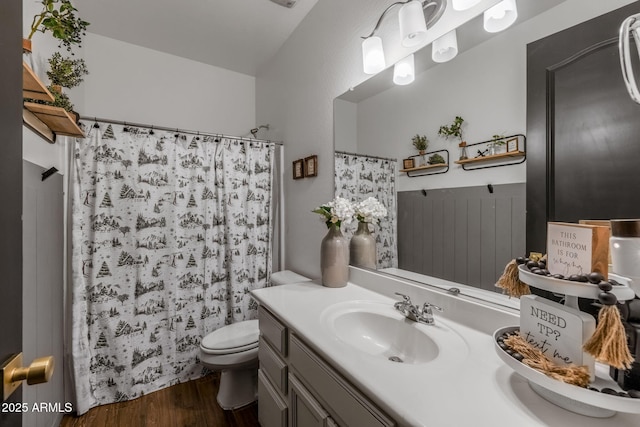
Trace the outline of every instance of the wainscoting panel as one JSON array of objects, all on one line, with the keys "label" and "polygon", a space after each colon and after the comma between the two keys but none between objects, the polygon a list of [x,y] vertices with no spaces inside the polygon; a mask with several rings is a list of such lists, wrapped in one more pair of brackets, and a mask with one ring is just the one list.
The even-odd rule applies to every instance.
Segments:
[{"label": "wainscoting panel", "polygon": [[398,193],[398,256],[399,268],[493,291],[501,291],[494,286],[509,260],[525,254],[526,214],[526,184],[515,184],[495,185],[492,193],[484,186],[429,190],[408,191]]}]

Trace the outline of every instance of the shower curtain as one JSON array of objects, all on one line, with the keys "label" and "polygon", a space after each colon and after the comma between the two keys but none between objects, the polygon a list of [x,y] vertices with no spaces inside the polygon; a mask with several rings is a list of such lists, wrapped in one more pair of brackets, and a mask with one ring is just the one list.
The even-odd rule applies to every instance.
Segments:
[{"label": "shower curtain", "polygon": [[275,144],[177,133],[100,123],[98,128],[89,123],[87,139],[75,141],[73,212],[73,297],[72,348],[78,415],[94,406],[132,399],[173,384],[202,376],[206,371],[198,362],[199,344],[203,336],[227,324],[257,317],[257,305],[248,292],[267,285],[271,274],[272,208],[272,181]]},{"label": "shower curtain", "polygon": [[[395,184],[397,171],[397,162],[392,160],[374,158],[363,155],[356,155],[336,152],[334,160],[335,166],[335,195],[356,202],[361,201],[369,197],[374,197],[387,208],[388,214],[386,218],[382,218],[378,224],[370,228],[376,240],[377,260],[377,269],[397,267],[397,226],[396,189]],[[355,220],[350,224],[343,226],[343,232],[349,239],[357,228],[357,222]]]}]

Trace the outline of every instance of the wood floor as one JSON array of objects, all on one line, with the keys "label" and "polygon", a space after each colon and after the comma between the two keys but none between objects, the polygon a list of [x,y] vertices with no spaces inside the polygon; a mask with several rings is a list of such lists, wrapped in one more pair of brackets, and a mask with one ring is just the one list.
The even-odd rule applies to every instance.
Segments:
[{"label": "wood floor", "polygon": [[215,398],[219,384],[219,374],[212,374],[202,378],[167,388],[141,397],[135,400],[96,407],[79,417],[65,416],[61,422],[60,427],[206,427],[259,427],[256,403],[234,411],[223,411],[219,406]]}]

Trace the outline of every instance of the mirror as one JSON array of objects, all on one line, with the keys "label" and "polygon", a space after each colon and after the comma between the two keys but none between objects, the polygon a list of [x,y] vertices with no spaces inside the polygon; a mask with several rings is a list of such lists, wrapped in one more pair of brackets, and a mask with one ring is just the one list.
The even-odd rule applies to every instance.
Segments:
[{"label": "mirror", "polygon": [[[457,29],[459,55],[449,62],[437,64],[431,60],[431,44],[415,53],[416,80],[408,86],[393,86],[392,66],[334,100],[334,134],[337,194],[345,188],[343,172],[350,169],[353,176],[367,169],[369,163],[394,164],[397,171],[403,169],[403,159],[419,154],[410,143],[413,135],[426,135],[429,141],[427,152],[446,150],[451,164],[460,157],[458,143],[438,136],[439,126],[451,124],[456,116],[464,117],[463,134],[468,144],[490,140],[493,135],[525,134],[526,127],[526,44],[557,31],[535,16],[559,4],[564,0],[518,1],[519,18],[515,25],[502,33],[492,34],[483,31],[482,14]],[[397,243],[391,237],[378,240],[378,251],[385,255],[378,258],[378,271],[447,288],[461,284],[463,294],[511,306],[519,306],[493,285],[509,260],[525,252],[525,195],[526,163],[467,172],[453,163],[446,173],[414,177],[398,171],[392,186],[397,195],[390,208],[397,204],[397,220],[374,227],[376,233],[394,236],[397,227]],[[462,219],[463,227],[452,228],[453,223],[458,224],[458,204],[463,204],[468,216]],[[380,179],[373,174],[374,191],[380,191]],[[459,244],[462,234],[472,235],[464,245]],[[352,193],[360,184],[351,182],[347,190]],[[482,222],[491,215],[492,224]],[[428,247],[423,242],[437,241]],[[423,210],[426,202],[431,210]],[[450,234],[441,230],[453,230]]]}]

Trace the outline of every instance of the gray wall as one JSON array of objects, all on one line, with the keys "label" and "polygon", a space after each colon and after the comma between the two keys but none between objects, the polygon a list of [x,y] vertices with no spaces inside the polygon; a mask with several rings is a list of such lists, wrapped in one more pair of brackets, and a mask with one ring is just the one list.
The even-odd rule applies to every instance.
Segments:
[{"label": "gray wall", "polygon": [[[525,183],[495,185],[492,193],[484,186],[426,190],[426,196],[421,190],[398,192],[398,250],[399,268],[498,292],[494,285],[507,263],[515,257],[525,255],[525,208],[526,202]],[[469,172],[470,178],[474,172]]]},{"label": "gray wall", "polygon": [[[41,175],[45,168],[23,160],[23,350],[25,367],[34,359],[50,355],[54,356],[54,373],[49,383],[31,386],[23,385],[23,402],[28,403],[30,409],[34,403],[58,403],[64,407],[63,362],[63,224],[63,178],[58,172],[41,182]],[[52,412],[38,412],[28,411],[23,416],[23,426],[50,427],[58,426],[63,414]]]}]

